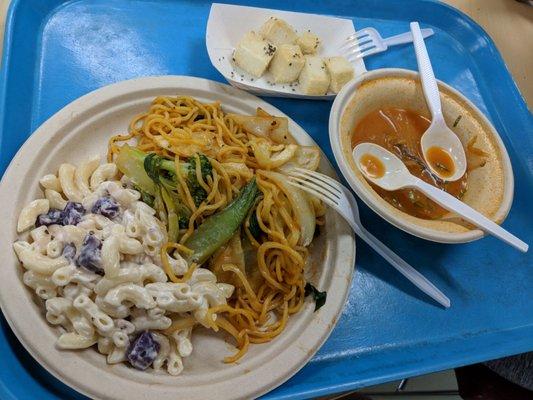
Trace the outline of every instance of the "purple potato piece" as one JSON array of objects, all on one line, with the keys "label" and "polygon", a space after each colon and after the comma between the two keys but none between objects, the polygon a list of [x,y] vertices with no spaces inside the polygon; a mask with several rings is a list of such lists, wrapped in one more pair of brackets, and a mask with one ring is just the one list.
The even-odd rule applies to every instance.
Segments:
[{"label": "purple potato piece", "polygon": [[160,349],[160,345],[154,338],[150,331],[143,331],[128,348],[126,356],[131,365],[138,370],[146,370],[153,362],[157,356]]},{"label": "purple potato piece", "polygon": [[65,258],[71,262],[74,260],[76,253],[76,248],[74,243],[67,243],[63,248],[62,254]]},{"label": "purple potato piece", "polygon": [[51,209],[47,212],[49,213],[41,214],[37,217],[37,219],[35,225],[36,227],[54,225],[54,224],[63,225],[63,212],[57,209]]},{"label": "purple potato piece", "polygon": [[82,217],[85,213],[85,209],[81,203],[72,202],[68,202],[63,211],[63,225],[76,225],[80,222]]},{"label": "purple potato piece", "polygon": [[85,237],[80,252],[76,260],[76,265],[84,268],[88,270],[97,274],[103,275],[104,271],[101,265],[101,250],[102,244],[100,240],[93,235],[91,233]]},{"label": "purple potato piece", "polygon": [[119,212],[119,206],[117,202],[113,198],[109,197],[100,197],[95,203],[92,208],[92,213],[99,214],[111,219],[117,216]]}]

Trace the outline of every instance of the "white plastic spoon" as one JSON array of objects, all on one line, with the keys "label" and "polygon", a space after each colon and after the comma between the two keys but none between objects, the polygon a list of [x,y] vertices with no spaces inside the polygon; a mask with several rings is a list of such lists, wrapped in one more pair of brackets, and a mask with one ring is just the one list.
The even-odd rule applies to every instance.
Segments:
[{"label": "white plastic spoon", "polygon": [[[357,167],[367,179],[384,189],[390,191],[406,188],[415,188],[443,207],[460,215],[467,221],[523,252],[527,252],[529,245],[513,235],[494,222],[448,193],[435,187],[412,175],[402,161],[395,155],[381,146],[371,143],[361,143],[355,147],[352,154]],[[369,164],[365,163],[365,159],[371,161],[373,166],[379,166],[371,171],[368,167]]]},{"label": "white plastic spoon", "polygon": [[[446,124],[442,112],[440,97],[437,82],[429,58],[418,22],[411,22],[410,24],[419,72],[423,90],[427,104],[432,116],[432,120],[430,125],[421,138],[421,146],[422,152],[427,164],[430,168],[438,177],[445,181],[455,181],[461,178],[464,174],[466,170],[467,164],[465,152],[462,144],[457,136]],[[447,173],[442,168],[436,167],[436,161],[427,156],[431,148],[442,149],[452,158],[455,167]]]}]

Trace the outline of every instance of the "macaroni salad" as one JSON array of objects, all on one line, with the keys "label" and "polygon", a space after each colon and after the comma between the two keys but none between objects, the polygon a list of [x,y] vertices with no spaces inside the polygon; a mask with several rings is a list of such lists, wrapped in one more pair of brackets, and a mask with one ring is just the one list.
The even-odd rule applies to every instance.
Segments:
[{"label": "macaroni salad", "polygon": [[63,163],[56,174],[45,175],[40,181],[45,197],[31,202],[20,212],[17,229],[22,239],[14,243],[14,249],[24,269],[23,281],[44,301],[47,321],[61,330],[56,345],[62,349],[82,349],[94,346],[106,356],[109,364],[127,362],[136,369],[144,370],[151,366],[156,370],[165,369],[170,375],[178,375],[183,369],[183,359],[192,353],[191,332],[195,324],[211,327],[207,311],[211,307],[225,305],[235,288],[231,285],[217,282],[215,275],[206,268],[196,268],[190,278],[182,283],[170,282],[162,266],[161,256],[167,257],[175,275],[184,276],[190,265],[175,251],[170,256],[160,250],[167,241],[165,226],[156,216],[156,211],[141,200],[141,194],[125,176],[118,180],[118,167],[113,163],[100,164],[100,159],[96,156],[78,166]]}]

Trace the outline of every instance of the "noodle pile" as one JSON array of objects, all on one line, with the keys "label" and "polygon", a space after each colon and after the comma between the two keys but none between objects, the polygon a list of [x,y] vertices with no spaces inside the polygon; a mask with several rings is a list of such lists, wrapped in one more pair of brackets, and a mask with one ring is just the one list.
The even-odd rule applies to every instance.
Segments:
[{"label": "noodle pile", "polygon": [[[254,176],[262,194],[254,211],[263,235],[258,242],[249,230],[249,218],[243,225],[243,234],[252,246],[253,261],[246,260],[245,270],[232,263],[223,264],[220,274],[237,287],[227,305],[210,308],[207,317],[214,330],[223,329],[235,338],[238,350],[233,356],[225,358],[225,362],[234,362],[244,355],[250,343],[262,343],[270,341],[282,332],[290,315],[300,311],[304,301],[304,268],[308,250],[299,244],[301,232],[298,219],[285,187],[276,183],[269,171],[260,169],[252,148],[255,136],[245,131],[232,115],[225,115],[219,103],[205,104],[189,97],[158,97],[153,102],[149,110],[137,116],[131,121],[128,135],[111,137],[107,157],[111,161],[120,149],[119,143],[133,139],[139,149],[175,159],[176,167],[179,162],[200,152],[207,156],[213,167],[212,177],[202,178],[197,162],[197,178],[208,194],[207,199],[198,206],[194,204],[184,179],[176,168],[179,185],[178,190],[180,197],[192,212],[187,229],[182,232],[178,243],[167,243],[162,252],[178,251],[186,255],[187,249],[183,245],[193,232],[195,227],[208,216],[221,210],[236,197],[242,187]],[[186,281],[198,265],[193,264],[182,278],[176,277],[168,264],[167,257],[162,257],[169,280],[176,282]],[[319,224],[324,212],[322,205],[313,202]],[[180,328],[188,321],[177,321],[167,331]]]}]

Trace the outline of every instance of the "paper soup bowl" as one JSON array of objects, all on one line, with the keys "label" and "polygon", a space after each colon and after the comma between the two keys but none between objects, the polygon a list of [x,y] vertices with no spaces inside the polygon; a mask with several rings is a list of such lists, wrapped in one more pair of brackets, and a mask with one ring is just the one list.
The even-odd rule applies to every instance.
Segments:
[{"label": "paper soup bowl", "polygon": [[[379,215],[395,226],[415,236],[436,242],[449,243],[460,243],[472,241],[483,237],[484,233],[452,214],[447,215],[437,220],[428,220],[415,217],[399,210],[381,198],[372,188],[357,168],[352,156],[351,137],[354,128],[362,118],[372,111],[384,107],[396,107],[414,110],[426,117],[430,117],[419,80],[417,72],[400,69],[381,69],[366,73],[346,85],[337,96],[332,107],[329,123],[329,132],[331,144],[335,158],[344,176],[358,196]],[[438,82],[444,116],[448,125],[458,136],[465,147],[468,142],[473,136],[477,136],[476,147],[489,154],[486,164],[469,172],[467,180],[467,190],[462,201],[498,223],[502,222],[508,214],[512,203],[514,183],[512,169],[508,154],[500,137],[492,125],[476,106],[456,90],[442,82]],[[456,127],[451,128],[459,115],[462,117]]]}]

